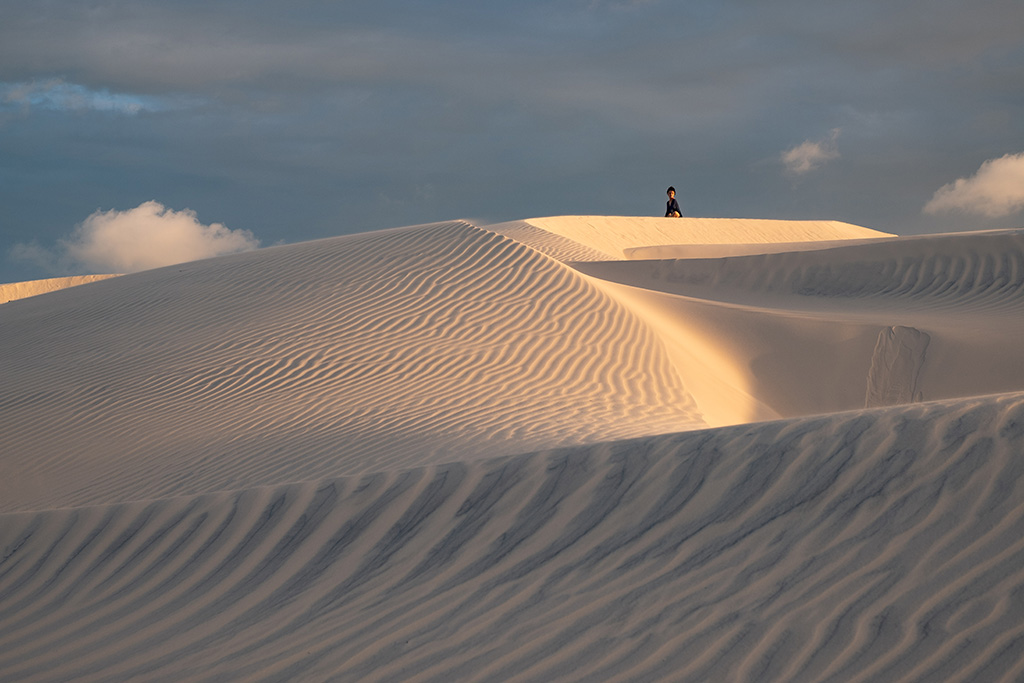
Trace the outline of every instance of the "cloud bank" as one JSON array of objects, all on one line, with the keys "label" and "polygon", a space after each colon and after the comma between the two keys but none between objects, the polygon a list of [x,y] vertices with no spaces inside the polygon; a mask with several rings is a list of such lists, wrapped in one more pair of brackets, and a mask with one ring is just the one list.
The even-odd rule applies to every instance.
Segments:
[{"label": "cloud bank", "polygon": [[960,178],[940,188],[925,206],[923,211],[933,214],[946,211],[961,211],[995,218],[1010,215],[1024,208],[1024,152],[1016,154],[1007,154],[1002,157],[985,161],[974,175],[968,178]]},{"label": "cloud bank", "polygon": [[114,273],[127,273],[254,249],[259,246],[259,241],[247,230],[230,230],[220,223],[205,225],[199,222],[195,212],[190,210],[174,211],[155,201],[148,201],[133,209],[122,211],[115,210],[95,212],[76,228],[70,237],[58,241],[56,251],[33,245],[19,245],[11,251],[13,257],[36,262],[51,270]]},{"label": "cloud bank", "polygon": [[815,142],[809,140],[789,150],[782,153],[781,158],[782,162],[790,173],[801,175],[816,169],[828,161],[840,157],[836,142],[841,129],[836,128],[831,131],[829,137],[824,140]]}]

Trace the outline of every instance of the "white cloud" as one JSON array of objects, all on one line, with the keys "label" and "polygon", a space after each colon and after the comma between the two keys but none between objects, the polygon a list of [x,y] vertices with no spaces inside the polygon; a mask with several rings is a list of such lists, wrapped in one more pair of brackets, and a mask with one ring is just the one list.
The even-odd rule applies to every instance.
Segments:
[{"label": "white cloud", "polygon": [[926,213],[935,213],[946,211],[961,211],[978,214],[993,218],[1010,215],[1024,208],[1024,152],[984,161],[973,177],[958,179],[940,188],[923,208]]},{"label": "white cloud", "polygon": [[816,169],[826,162],[839,157],[836,141],[841,130],[837,128],[831,131],[829,137],[821,141],[815,142],[809,140],[781,154],[781,160],[789,172],[796,174],[803,174]]},{"label": "white cloud", "polygon": [[76,272],[126,273],[254,249],[259,246],[259,241],[249,231],[228,229],[221,224],[202,225],[197,219],[195,212],[190,210],[174,211],[155,201],[149,201],[127,211],[96,211],[78,226],[70,237],[60,240],[55,251],[35,245],[16,245],[11,251],[11,257],[33,262],[52,271]]}]

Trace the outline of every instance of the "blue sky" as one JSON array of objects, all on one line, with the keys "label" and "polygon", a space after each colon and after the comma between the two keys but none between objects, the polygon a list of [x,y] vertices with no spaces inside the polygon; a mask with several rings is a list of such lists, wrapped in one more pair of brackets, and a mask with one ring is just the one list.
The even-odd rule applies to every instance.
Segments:
[{"label": "blue sky", "polygon": [[666,187],[674,184],[686,215],[841,220],[901,234],[1024,226],[1024,190],[1015,190],[1024,159],[1024,5],[1018,0],[871,0],[855,3],[824,3],[807,0],[697,2],[582,0],[507,3],[272,0],[157,1],[5,0],[0,13],[0,282],[104,269],[103,264],[69,258],[102,225],[191,216],[199,235],[244,232],[246,244],[293,242],[361,231],[459,218],[493,221],[561,214],[661,215]]}]

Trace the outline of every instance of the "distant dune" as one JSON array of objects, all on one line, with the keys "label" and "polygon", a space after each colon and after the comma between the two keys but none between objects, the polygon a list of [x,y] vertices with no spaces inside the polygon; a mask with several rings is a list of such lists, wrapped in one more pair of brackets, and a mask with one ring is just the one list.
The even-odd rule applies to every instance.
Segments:
[{"label": "distant dune", "polygon": [[0,303],[4,303],[33,296],[93,282],[118,276],[116,275],[87,275],[83,276],[72,276],[6,284],[0,284]]},{"label": "distant dune", "polygon": [[839,222],[565,216],[481,226],[457,221],[358,234],[249,252],[107,279],[27,298],[34,284],[0,286],[0,335],[0,680],[347,681],[962,681],[1019,680],[1024,669],[1024,230],[902,238]]}]

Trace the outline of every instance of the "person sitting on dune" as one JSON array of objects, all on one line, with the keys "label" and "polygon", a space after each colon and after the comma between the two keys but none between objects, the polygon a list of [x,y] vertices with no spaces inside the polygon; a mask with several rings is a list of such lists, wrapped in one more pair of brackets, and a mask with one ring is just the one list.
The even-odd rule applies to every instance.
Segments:
[{"label": "person sitting on dune", "polygon": [[674,187],[670,186],[667,191],[668,199],[665,217],[681,217],[681,214],[678,202],[675,198],[676,191]]}]

